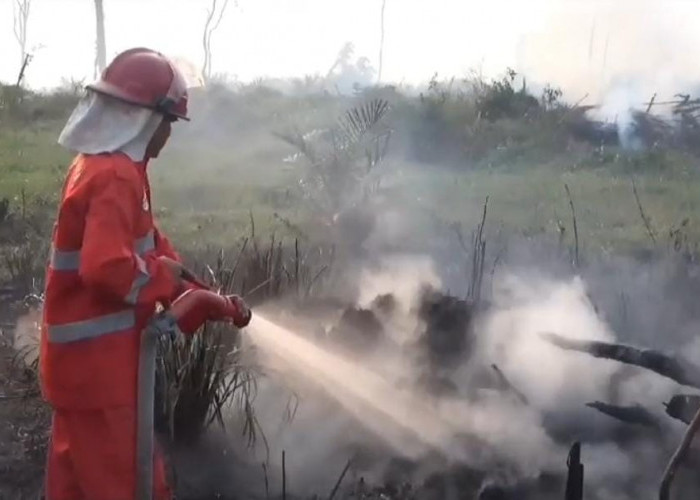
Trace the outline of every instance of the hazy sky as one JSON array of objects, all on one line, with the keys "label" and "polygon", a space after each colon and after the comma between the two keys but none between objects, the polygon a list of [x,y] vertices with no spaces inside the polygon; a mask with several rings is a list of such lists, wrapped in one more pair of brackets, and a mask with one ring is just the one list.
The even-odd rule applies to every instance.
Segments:
[{"label": "hazy sky", "polygon": [[[573,96],[587,92],[594,95],[624,80],[627,86],[631,78],[640,94],[656,88],[666,92],[700,79],[700,0],[627,1],[563,0],[386,0],[383,80],[414,83],[425,82],[435,71],[444,76],[464,76],[469,69],[477,69],[488,75],[496,75],[509,66],[526,71],[533,79],[555,81]],[[213,70],[245,81],[262,76],[282,77],[326,73],[344,42],[354,42],[356,56],[366,56],[376,68],[378,62],[381,0],[230,0],[228,9],[213,39]],[[126,48],[142,44],[202,65],[202,28],[211,0],[104,0],[109,58]],[[35,89],[60,84],[61,78],[92,79],[95,30],[93,0],[33,0],[29,30],[29,46],[40,46],[27,74],[27,83]],[[13,0],[0,0],[0,81],[15,80],[20,62],[18,46],[13,36]]]}]

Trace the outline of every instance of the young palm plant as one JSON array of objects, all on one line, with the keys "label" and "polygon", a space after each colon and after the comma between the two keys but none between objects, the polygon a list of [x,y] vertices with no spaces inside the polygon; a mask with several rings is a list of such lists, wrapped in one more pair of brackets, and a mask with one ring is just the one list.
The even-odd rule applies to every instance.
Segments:
[{"label": "young palm plant", "polygon": [[390,108],[387,100],[376,98],[350,109],[338,119],[336,124],[321,134],[303,134],[297,131],[289,133],[277,133],[278,137],[298,149],[302,156],[306,158],[309,168],[307,173],[300,181],[304,196],[316,213],[321,213],[329,221],[342,210],[365,203],[378,187],[378,180],[374,174],[375,168],[386,156],[391,132],[384,120]]}]

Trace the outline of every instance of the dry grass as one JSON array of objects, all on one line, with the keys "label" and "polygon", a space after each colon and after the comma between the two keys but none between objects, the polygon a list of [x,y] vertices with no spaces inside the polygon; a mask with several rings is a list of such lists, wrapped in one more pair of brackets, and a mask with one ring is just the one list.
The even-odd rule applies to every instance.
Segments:
[{"label": "dry grass", "polygon": [[206,325],[199,334],[188,338],[180,337],[174,340],[161,340],[157,371],[157,382],[161,399],[157,414],[158,421],[162,423],[173,442],[190,442],[198,438],[214,421],[224,427],[224,413],[228,406],[235,403],[246,417],[243,432],[251,443],[255,441],[258,426],[253,409],[253,403],[256,389],[254,371],[242,363],[242,351],[239,345],[231,346],[231,337],[238,334],[218,325]]},{"label": "dry grass", "polygon": [[[160,430],[167,432],[173,442],[191,442],[200,437],[213,422],[225,427],[225,411],[233,406],[243,417],[242,432],[249,445],[253,445],[258,437],[265,437],[255,415],[256,380],[261,371],[251,362],[252,358],[241,345],[239,332],[233,326],[206,323],[196,335],[189,337],[165,338],[161,340],[157,371],[157,392],[160,402],[157,408],[156,421]],[[261,244],[251,223],[251,236],[244,239],[236,251],[228,253],[222,250],[218,250],[212,266],[199,261],[194,268],[209,285],[225,294],[239,293],[250,302],[257,303],[286,294],[297,296],[308,296],[329,265],[325,265],[314,273],[307,253],[301,251],[297,240],[292,251],[287,251],[282,241],[271,236],[269,242]]]},{"label": "dry grass", "polygon": [[323,131],[278,133],[278,137],[296,148],[308,163],[308,173],[300,181],[303,191],[302,197],[312,208],[329,221],[338,212],[361,203],[365,203],[377,188],[378,182],[375,172],[376,168],[386,155],[392,131],[387,124],[386,118],[390,109],[388,101],[376,97],[348,110],[337,120],[337,124]]}]

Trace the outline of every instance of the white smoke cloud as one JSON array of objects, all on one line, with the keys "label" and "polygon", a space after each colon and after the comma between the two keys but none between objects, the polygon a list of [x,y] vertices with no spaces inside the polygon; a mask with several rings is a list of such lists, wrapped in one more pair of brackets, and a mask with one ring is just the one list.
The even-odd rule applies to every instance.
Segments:
[{"label": "white smoke cloud", "polygon": [[592,102],[600,101],[614,87],[629,87],[635,95],[647,100],[656,92],[660,96],[669,97],[700,82],[700,67],[697,63],[696,51],[700,43],[700,33],[693,21],[700,11],[700,6],[694,2],[677,1],[661,2],[624,0],[615,2],[592,1],[588,2],[548,2],[549,8],[543,10],[543,17],[539,29],[522,37],[519,55],[519,67],[526,74],[540,81],[545,81],[562,87],[571,98],[578,99],[589,93]]},{"label": "white smoke cloud", "polygon": [[27,366],[31,366],[38,360],[39,352],[41,323],[42,317],[42,307],[33,307],[25,314],[17,319],[15,329],[13,333],[13,349],[18,353],[20,358]]},{"label": "white smoke cloud", "polygon": [[594,360],[586,355],[564,352],[543,340],[539,335],[548,332],[556,333],[573,339],[607,341],[614,341],[614,336],[598,317],[587,297],[584,283],[578,277],[570,281],[552,281],[541,278],[523,278],[510,274],[503,277],[494,288],[493,307],[478,330],[478,335],[481,346],[480,356],[497,364],[516,381],[518,386],[534,404],[543,409],[552,410],[597,399],[603,395],[609,379],[615,368],[614,364]]},{"label": "white smoke cloud", "polygon": [[[609,419],[584,406],[586,402],[605,399],[609,378],[615,370],[615,363],[596,360],[586,355],[561,351],[542,340],[539,333],[555,332],[570,338],[615,341],[614,335],[595,312],[582,280],[559,281],[508,274],[495,284],[493,307],[476,327],[477,347],[468,367],[455,373],[455,382],[461,387],[473,386],[475,372],[496,363],[531,403],[527,407],[502,393],[481,390],[476,397],[432,396],[397,388],[401,380],[415,379],[418,369],[402,351],[378,353],[357,362],[304,341],[294,333],[264,322],[253,323],[250,339],[268,354],[267,362],[286,373],[285,380],[294,380],[303,395],[300,418],[291,422],[271,440],[276,448],[293,446],[297,454],[333,462],[336,468],[356,436],[358,445],[368,446],[367,435],[374,435],[396,452],[417,459],[430,451],[440,451],[444,458],[489,469],[499,457],[507,459],[519,477],[535,477],[543,470],[561,470],[567,450],[551,438],[542,419],[548,414],[562,414],[573,421],[588,421],[609,423]],[[382,268],[360,276],[361,288],[360,301],[367,305],[377,294],[398,292],[408,304],[413,303],[424,279],[439,284],[429,261],[406,260],[390,261]],[[629,457],[611,443],[591,450],[591,455],[606,460],[610,467],[591,471],[601,483],[613,481],[612,477],[626,476],[632,466]],[[469,443],[470,436],[486,444],[491,452]],[[339,403],[339,407],[322,403],[321,393]],[[404,309],[402,315],[410,315],[410,309]],[[360,431],[363,426],[369,434]]]},{"label": "white smoke cloud", "polygon": [[361,272],[359,280],[360,293],[357,301],[359,306],[366,307],[379,295],[386,294],[393,294],[398,301],[404,312],[408,313],[413,306],[421,288],[426,285],[439,289],[441,282],[436,271],[435,265],[430,258],[423,256],[393,255],[382,260],[377,268],[365,269]]}]

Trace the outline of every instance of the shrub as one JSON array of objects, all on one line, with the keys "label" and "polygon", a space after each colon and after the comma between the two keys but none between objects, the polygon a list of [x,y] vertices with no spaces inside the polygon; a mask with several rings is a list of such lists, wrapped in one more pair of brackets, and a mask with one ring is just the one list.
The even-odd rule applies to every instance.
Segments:
[{"label": "shrub", "polygon": [[[257,368],[249,363],[250,358],[242,346],[239,332],[232,326],[220,324],[205,324],[199,332],[191,337],[165,338],[161,340],[157,365],[157,399],[155,420],[159,431],[167,433],[174,442],[194,442],[214,422],[225,428],[224,411],[234,405],[244,417],[242,431],[251,445],[261,433],[255,414],[253,405],[256,393],[256,379],[260,374]],[[208,284],[226,294],[239,292],[250,304],[287,294],[299,297],[308,295],[329,266],[324,266],[315,272],[308,252],[302,252],[297,241],[293,251],[287,251],[282,242],[271,236],[269,244],[260,243],[251,226],[251,237],[244,239],[237,251],[228,253],[218,250],[213,268],[200,256],[193,268]]]}]

